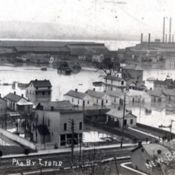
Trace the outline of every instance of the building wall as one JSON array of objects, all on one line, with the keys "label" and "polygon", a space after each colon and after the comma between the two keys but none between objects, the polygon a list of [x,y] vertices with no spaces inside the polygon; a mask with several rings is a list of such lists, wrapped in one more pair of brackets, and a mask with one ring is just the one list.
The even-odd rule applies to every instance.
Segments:
[{"label": "building wall", "polygon": [[1,100],[0,98],[0,117],[4,117],[2,116],[6,115],[7,109],[7,104],[5,100]]},{"label": "building wall", "polygon": [[14,102],[10,100],[5,98],[5,99],[7,103],[7,108],[11,109],[12,110],[16,110],[16,107],[15,102]]},{"label": "building wall", "polygon": [[[132,127],[136,126],[136,118],[134,117],[126,117],[124,120],[128,121],[127,122],[126,126],[128,127]],[[119,126],[122,127],[123,127],[123,120],[121,117],[119,120]],[[132,119],[132,123],[131,125],[131,121]]]},{"label": "building wall", "polygon": [[121,81],[117,80],[119,81],[111,80],[107,79],[106,82],[106,83],[111,86],[121,87],[125,87],[126,85],[126,81],[122,80]]},{"label": "building wall", "polygon": [[93,105],[102,106],[109,106],[113,103],[111,103],[111,98],[107,95],[105,95],[101,98],[91,97],[91,102],[92,100]]},{"label": "building wall", "polygon": [[124,69],[123,67],[122,72],[122,77],[127,80],[132,79],[133,80],[142,81],[143,79],[143,70],[128,69]]},{"label": "building wall", "polygon": [[166,100],[165,96],[161,96],[159,97],[155,96],[151,96],[151,102],[156,103],[165,102]]},{"label": "building wall", "polygon": [[65,100],[67,100],[72,104],[78,106],[83,107],[83,102],[84,100],[85,107],[93,106],[93,103],[91,98],[87,96],[83,99],[81,99],[73,97],[66,95],[65,96]]},{"label": "building wall", "polygon": [[26,89],[26,96],[30,101],[34,103],[39,102],[43,102],[52,100],[51,99],[51,89],[45,88],[41,88],[37,90],[35,88],[31,83],[30,86],[29,85]]},{"label": "building wall", "polygon": [[[71,128],[71,120],[74,120],[74,132],[80,134],[82,133],[83,129],[83,113],[70,113],[60,114],[60,112],[56,111],[47,111],[37,110],[35,113],[35,117],[39,116],[38,117],[38,120],[37,125],[40,125],[44,123],[47,126],[49,130],[50,134],[49,138],[47,139],[46,140],[47,143],[51,143],[55,145],[61,146],[61,135],[70,134],[72,133]],[[40,135],[37,129],[34,129],[32,128],[34,140],[35,141],[38,143],[42,143],[43,138],[44,137]],[[79,123],[82,122],[82,130],[79,129]],[[66,131],[64,127],[64,126],[66,123]],[[36,136],[36,131],[37,133],[37,139]],[[44,122],[43,121],[44,119]]]},{"label": "building wall", "polygon": [[113,104],[117,104],[117,105],[121,104],[121,98],[117,97],[110,96],[111,106]]}]

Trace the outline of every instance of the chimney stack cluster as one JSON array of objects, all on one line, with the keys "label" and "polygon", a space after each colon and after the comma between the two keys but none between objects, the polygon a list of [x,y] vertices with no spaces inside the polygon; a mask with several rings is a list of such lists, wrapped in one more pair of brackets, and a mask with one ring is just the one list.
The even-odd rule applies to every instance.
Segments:
[{"label": "chimney stack cluster", "polygon": [[166,31],[166,17],[163,17],[163,26],[162,41],[163,43],[167,42],[171,43],[174,42],[174,34],[172,34],[172,19],[170,16],[169,21],[169,30],[167,34]]}]

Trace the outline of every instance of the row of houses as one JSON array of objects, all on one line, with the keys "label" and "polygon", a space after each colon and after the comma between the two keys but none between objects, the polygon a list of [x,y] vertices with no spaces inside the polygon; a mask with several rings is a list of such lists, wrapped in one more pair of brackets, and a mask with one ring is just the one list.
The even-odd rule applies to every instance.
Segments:
[{"label": "row of houses", "polygon": [[75,106],[80,107],[87,108],[93,106],[101,106],[101,107],[117,105],[123,105],[124,99],[124,94],[126,94],[126,104],[135,103],[151,103],[151,97],[144,91],[138,91],[132,90],[123,92],[120,88],[119,90],[119,88],[114,91],[109,90],[105,91],[96,91],[95,88],[92,90],[90,90],[90,89],[84,92],[79,92],[78,89],[68,91],[64,96],[66,100],[67,100]]},{"label": "row of houses", "polygon": [[151,101],[154,102],[174,102],[175,100],[175,89],[169,89],[159,88],[155,88],[155,89],[148,92],[151,97]]}]

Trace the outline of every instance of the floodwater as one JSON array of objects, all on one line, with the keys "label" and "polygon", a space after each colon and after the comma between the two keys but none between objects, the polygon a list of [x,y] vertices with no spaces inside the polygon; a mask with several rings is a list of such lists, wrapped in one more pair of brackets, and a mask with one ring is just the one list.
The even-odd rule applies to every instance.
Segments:
[{"label": "floodwater", "polygon": [[87,89],[92,87],[92,82],[97,80],[99,77],[100,73],[94,70],[90,71],[91,70],[82,70],[80,73],[74,74],[67,76],[62,74],[58,74],[56,69],[50,68],[47,69],[47,71],[41,71],[39,67],[29,66],[18,67],[8,66],[0,66],[0,92],[2,96],[4,96],[10,92],[12,92],[16,91],[16,93],[20,95],[23,93],[25,96],[25,91],[18,88],[17,83],[15,88],[12,88],[12,86],[5,86],[1,84],[6,83],[12,84],[13,82],[28,83],[32,80],[38,79],[39,80],[47,79],[51,81],[52,87],[52,100],[63,100],[64,98],[64,94],[70,90],[73,89],[73,90],[77,88],[78,90],[82,91],[86,91]]},{"label": "floodwater", "polygon": [[[7,83],[11,84],[15,81],[22,83],[28,83],[32,80],[39,79],[49,79],[52,84],[52,100],[64,100],[64,94],[71,89],[76,89],[83,92],[87,90],[88,88],[92,88],[92,81],[101,81],[102,79],[101,73],[100,71],[84,69],[80,73],[69,75],[71,76],[62,75],[58,74],[56,69],[48,68],[47,71],[41,71],[39,67],[31,66],[16,67],[7,65],[8,66],[0,66],[0,84]],[[143,105],[139,107],[132,107],[132,111],[137,117],[138,122],[149,125],[157,127],[162,124],[169,126],[171,119],[175,120],[175,114],[169,114],[161,107],[156,108],[152,108],[152,113],[150,114],[145,113],[145,109]],[[157,79],[164,79],[168,76],[173,79],[175,79],[175,70],[163,70],[157,69],[155,70],[145,70],[143,78],[145,80],[148,87],[149,88],[153,87],[153,83],[146,81],[150,77]],[[26,91],[19,89],[16,84],[16,88],[12,88],[12,86],[6,86],[0,85],[0,92],[3,97],[10,92],[16,91],[18,95],[19,94],[25,94]],[[173,132],[175,132],[175,122],[174,125]],[[96,134],[98,133],[93,133]]]}]

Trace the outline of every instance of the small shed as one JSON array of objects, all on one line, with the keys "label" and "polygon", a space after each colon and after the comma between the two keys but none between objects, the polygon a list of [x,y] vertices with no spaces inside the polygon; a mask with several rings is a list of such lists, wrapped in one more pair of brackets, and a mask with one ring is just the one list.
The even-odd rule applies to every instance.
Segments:
[{"label": "small shed", "polygon": [[136,126],[136,121],[137,117],[133,114],[132,113],[131,111],[125,111],[125,115],[123,120],[123,109],[117,108],[119,109],[112,109],[108,112],[105,114],[107,115],[106,122],[108,122],[112,121],[116,123],[116,127],[117,126],[121,128],[124,126],[125,127],[132,127]]}]

